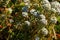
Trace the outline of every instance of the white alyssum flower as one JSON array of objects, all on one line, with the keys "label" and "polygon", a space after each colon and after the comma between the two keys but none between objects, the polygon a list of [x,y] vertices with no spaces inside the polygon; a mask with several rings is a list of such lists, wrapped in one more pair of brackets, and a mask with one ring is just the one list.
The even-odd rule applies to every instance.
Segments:
[{"label": "white alyssum flower", "polygon": [[51,6],[48,0],[42,0],[42,7],[48,10],[51,10]]},{"label": "white alyssum flower", "polygon": [[29,21],[25,21],[25,22],[29,27],[31,23]]},{"label": "white alyssum flower", "polygon": [[35,9],[31,9],[30,12],[32,15],[36,10]]},{"label": "white alyssum flower", "polygon": [[39,15],[41,19],[45,19],[46,18],[45,15],[41,14]]},{"label": "white alyssum flower", "polygon": [[22,16],[24,17],[27,17],[28,15],[28,13],[26,12],[22,12]]},{"label": "white alyssum flower", "polygon": [[58,15],[60,15],[60,8],[55,9],[57,10]]},{"label": "white alyssum flower", "polygon": [[40,21],[43,25],[47,25],[47,20],[45,19],[41,19]]},{"label": "white alyssum flower", "polygon": [[25,5],[29,5],[28,1],[27,3],[26,1]]},{"label": "white alyssum flower", "polygon": [[49,4],[49,1],[47,0],[42,0],[42,3],[45,4]]},{"label": "white alyssum flower", "polygon": [[51,3],[51,7],[54,8],[53,11],[54,9],[57,10],[52,12],[58,12],[56,13],[60,14],[60,3],[56,1],[52,2]]},{"label": "white alyssum flower", "polygon": [[39,40],[40,39],[37,35],[37,37],[35,37],[35,40]]},{"label": "white alyssum flower", "polygon": [[13,19],[9,19],[10,24],[11,23],[15,21]]},{"label": "white alyssum flower", "polygon": [[55,8],[51,8],[51,12],[52,10],[55,14],[57,12]]},{"label": "white alyssum flower", "polygon": [[8,8],[8,12],[11,13],[12,13],[13,9],[12,11],[12,8]]},{"label": "white alyssum flower", "polygon": [[24,2],[29,2],[31,0],[24,0]]},{"label": "white alyssum flower", "polygon": [[52,9],[53,8],[58,8],[56,7],[60,8],[60,3],[56,1],[55,1],[51,2]]},{"label": "white alyssum flower", "polygon": [[49,4],[46,4],[42,5],[46,10],[51,10],[51,5]]},{"label": "white alyssum flower", "polygon": [[48,35],[48,31],[44,26],[41,30],[43,35]]},{"label": "white alyssum flower", "polygon": [[38,10],[37,12],[35,9],[32,9],[31,8],[30,13],[35,16],[39,16]]},{"label": "white alyssum flower", "polygon": [[30,8],[30,4],[31,3],[27,2],[24,4],[29,8]]},{"label": "white alyssum flower", "polygon": [[51,19],[50,19],[52,23],[56,23],[57,22],[57,18],[55,17],[51,17]]},{"label": "white alyssum flower", "polygon": [[34,12],[33,14],[34,16],[38,16],[38,12]]}]

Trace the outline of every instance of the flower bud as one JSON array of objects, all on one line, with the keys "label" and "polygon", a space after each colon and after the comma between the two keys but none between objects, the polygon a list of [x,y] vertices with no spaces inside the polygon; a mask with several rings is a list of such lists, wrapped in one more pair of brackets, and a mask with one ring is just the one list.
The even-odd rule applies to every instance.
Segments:
[{"label": "flower bud", "polygon": [[35,9],[31,9],[30,12],[32,15],[36,10]]},{"label": "flower bud", "polygon": [[26,12],[22,12],[22,16],[24,17],[27,17],[28,15],[28,13]]},{"label": "flower bud", "polygon": [[57,18],[55,17],[51,17],[51,19],[50,19],[52,23],[56,23],[57,22]]},{"label": "flower bud", "polygon": [[26,23],[29,27],[30,26],[30,22],[29,21],[25,21],[25,25]]},{"label": "flower bud", "polygon": [[47,35],[48,33],[48,31],[44,26],[41,30],[43,35]]},{"label": "flower bud", "polygon": [[55,8],[52,8],[51,11],[55,13],[57,12]]},{"label": "flower bud", "polygon": [[45,19],[41,19],[40,21],[43,25],[47,25],[47,20]]},{"label": "flower bud", "polygon": [[55,1],[51,2],[52,9],[53,8],[60,8],[60,3],[56,1]]},{"label": "flower bud", "polygon": [[33,15],[37,17],[39,16],[38,12],[34,12]]},{"label": "flower bud", "polygon": [[41,19],[45,19],[45,15],[41,14],[40,17]]},{"label": "flower bud", "polygon": [[28,12],[28,7],[26,6],[22,8],[22,12]]},{"label": "flower bud", "polygon": [[30,26],[30,22],[29,21],[25,21],[25,25],[26,23],[29,27]]}]

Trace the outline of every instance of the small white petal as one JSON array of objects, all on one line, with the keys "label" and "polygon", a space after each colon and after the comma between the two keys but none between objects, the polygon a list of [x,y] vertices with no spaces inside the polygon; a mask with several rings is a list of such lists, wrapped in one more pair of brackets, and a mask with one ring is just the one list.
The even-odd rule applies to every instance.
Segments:
[{"label": "small white petal", "polygon": [[29,5],[29,3],[25,3],[25,5]]},{"label": "small white petal", "polygon": [[29,21],[25,21],[25,23],[29,26],[30,26],[30,22]]},{"label": "small white petal", "polygon": [[30,12],[32,15],[33,13],[33,12],[37,11],[35,9],[31,9]]},{"label": "small white petal", "polygon": [[38,16],[38,13],[36,12],[35,11],[33,15],[35,16]]},{"label": "small white petal", "polygon": [[42,0],[42,7],[46,9],[47,10],[51,10],[51,6],[48,0]]},{"label": "small white petal", "polygon": [[43,19],[45,19],[45,15],[41,14],[40,17]]},{"label": "small white petal", "polygon": [[27,17],[28,15],[28,13],[26,12],[22,12],[22,16],[24,17]]}]

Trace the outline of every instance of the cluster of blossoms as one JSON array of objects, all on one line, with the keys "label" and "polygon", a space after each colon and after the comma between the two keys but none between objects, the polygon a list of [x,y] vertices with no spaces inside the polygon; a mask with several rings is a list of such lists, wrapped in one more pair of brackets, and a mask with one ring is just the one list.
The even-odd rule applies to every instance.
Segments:
[{"label": "cluster of blossoms", "polygon": [[50,10],[51,10],[51,6],[49,1],[47,0],[43,0],[42,3],[42,5],[45,9]]},{"label": "cluster of blossoms", "polygon": [[30,8],[30,1],[28,0],[24,0],[25,5],[29,8]]},{"label": "cluster of blossoms", "polygon": [[[22,30],[23,29],[27,33],[25,30],[29,31],[29,32],[32,31],[32,35],[35,30],[41,30],[41,33],[44,35],[45,35],[45,36],[48,35],[49,31],[46,27],[47,26],[49,25],[49,21],[50,23],[55,24],[57,23],[57,18],[55,17],[56,16],[51,14],[52,16],[49,17],[49,19],[47,18],[47,16],[39,10],[37,10],[37,8],[35,8],[36,6],[39,7],[39,4],[38,3],[31,3],[30,0],[23,0],[23,3],[22,2],[17,7],[16,4],[15,5],[17,8],[14,7],[9,7],[7,8],[5,7],[6,8],[4,12],[5,12],[5,14],[3,13],[3,14],[1,14],[1,16],[2,18],[7,17],[5,19],[6,20],[6,26],[10,26],[9,29],[12,25],[17,28],[16,29],[19,29],[20,26],[20,30]],[[56,13],[60,14],[60,11],[59,11],[60,10],[60,3],[56,1],[50,2],[48,0],[43,0],[41,1],[42,4],[40,6],[42,6],[45,9],[50,11],[52,11]],[[40,40],[39,36],[36,37],[35,40]],[[28,26],[28,28],[26,29],[23,28],[23,26],[27,27]],[[25,5],[22,8],[20,8],[21,7],[21,5]],[[43,27],[41,29],[39,29],[41,26]],[[48,15],[47,13],[46,14]],[[33,7],[31,8],[31,7]],[[1,27],[1,25],[0,26]],[[32,30],[32,29],[34,29]],[[37,32],[39,32],[37,31]],[[18,3],[17,3],[18,4]],[[14,6],[14,5],[13,5]],[[19,8],[20,8],[20,9]],[[19,11],[18,11],[19,10]],[[6,11],[6,12],[5,12]],[[7,20],[6,20],[7,19]],[[22,27],[21,27],[22,26]],[[31,27],[30,27],[31,26]],[[14,29],[14,28],[13,28]],[[29,30],[30,30],[30,31]],[[19,34],[19,33],[18,33]]]},{"label": "cluster of blossoms", "polygon": [[[29,0],[24,0],[25,5],[26,6],[22,7],[22,16],[26,18],[27,17],[29,16],[29,12],[34,16],[39,17],[40,18],[40,22],[44,25],[47,25],[48,24],[48,20],[46,18],[44,14],[40,14],[36,9],[32,9],[29,11],[28,9],[30,8],[28,7],[30,2]],[[47,0],[42,0],[42,6],[47,9],[49,10],[55,10],[53,9],[60,11],[57,9],[60,9],[59,4],[57,1],[51,2],[51,5],[50,2]],[[43,34],[46,35],[48,34],[48,30],[44,27],[41,29]],[[56,23],[57,21],[56,17],[54,16],[55,17],[51,17],[51,19],[50,19],[52,23]],[[26,20],[25,23],[26,24],[29,26],[31,25],[30,21]],[[12,13],[12,9],[10,8],[8,8],[9,13]],[[11,19],[9,19],[10,23],[13,22],[15,22]],[[56,4],[55,5],[55,3],[56,3]],[[58,6],[58,7],[57,8],[57,6]],[[55,12],[56,11],[54,11],[54,12]]]},{"label": "cluster of blossoms", "polygon": [[43,19],[39,20],[43,23],[41,24],[47,25],[47,21],[44,15],[42,14],[39,16]]},{"label": "cluster of blossoms", "polygon": [[56,13],[60,14],[60,3],[56,1],[52,2],[51,3],[53,13],[54,12],[58,12]]},{"label": "cluster of blossoms", "polygon": [[[60,11],[60,3],[56,1],[49,2],[48,0],[43,0],[42,3],[42,5],[45,9],[50,10],[56,13],[57,11],[58,15],[60,13],[59,9]],[[50,22],[56,23],[57,22],[57,18],[54,16],[52,16],[50,20],[52,21]]]},{"label": "cluster of blossoms", "polygon": [[54,1],[50,2],[47,0],[43,0],[42,3],[42,5],[45,9],[50,10],[56,13],[56,11],[59,15],[60,14],[60,10],[59,12],[60,8],[60,3],[58,1]]}]

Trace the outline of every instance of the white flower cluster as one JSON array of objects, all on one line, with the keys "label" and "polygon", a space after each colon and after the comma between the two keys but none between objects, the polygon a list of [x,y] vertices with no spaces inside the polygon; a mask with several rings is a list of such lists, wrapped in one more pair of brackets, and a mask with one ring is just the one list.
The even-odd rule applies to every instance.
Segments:
[{"label": "white flower cluster", "polygon": [[28,17],[28,13],[26,12],[22,12],[22,16],[24,17]]},{"label": "white flower cluster", "polygon": [[60,3],[56,1],[52,2],[51,3],[53,13],[54,12],[58,12],[56,13],[60,14]]},{"label": "white flower cluster", "polygon": [[51,2],[51,3],[47,0],[42,0],[42,7],[46,9],[46,10],[50,10],[56,13],[56,11],[59,15],[60,13],[60,3],[56,1]]},{"label": "white flower cluster", "polygon": [[40,15],[41,19],[45,19],[46,18],[45,15],[42,14]]},{"label": "white flower cluster", "polygon": [[41,18],[40,22],[45,25],[47,25],[47,21],[45,15],[41,14],[40,13],[40,18]]},{"label": "white flower cluster", "polygon": [[47,21],[45,17],[46,16],[42,14],[38,14],[38,13],[35,9],[31,9],[30,12],[32,15],[37,16],[41,18],[40,22],[45,25],[47,25]]},{"label": "white flower cluster", "polygon": [[31,9],[30,12],[32,14],[35,16],[38,16],[42,19],[39,21],[45,25],[47,25],[47,21],[45,17],[45,15],[41,14],[39,16],[38,11],[37,13],[35,9]]},{"label": "white flower cluster", "polygon": [[45,19],[41,19],[40,22],[45,25],[47,25],[47,20]]},{"label": "white flower cluster", "polygon": [[42,0],[42,5],[45,9],[50,10],[51,10],[51,6],[49,1],[47,0]]},{"label": "white flower cluster", "polygon": [[48,33],[48,31],[44,26],[41,30],[43,35],[45,35],[45,37]]},{"label": "white flower cluster", "polygon": [[29,21],[25,21],[25,25],[26,23],[29,27],[31,23]]},{"label": "white flower cluster", "polygon": [[26,7],[27,5],[29,9],[30,7],[30,0],[24,0]]},{"label": "white flower cluster", "polygon": [[36,9],[32,9],[31,8],[30,13],[35,16],[39,16],[38,11],[34,10]]},{"label": "white flower cluster", "polygon": [[57,19],[54,15],[54,17],[50,17],[52,18],[50,19],[52,23],[55,23],[53,24],[57,23]]}]

